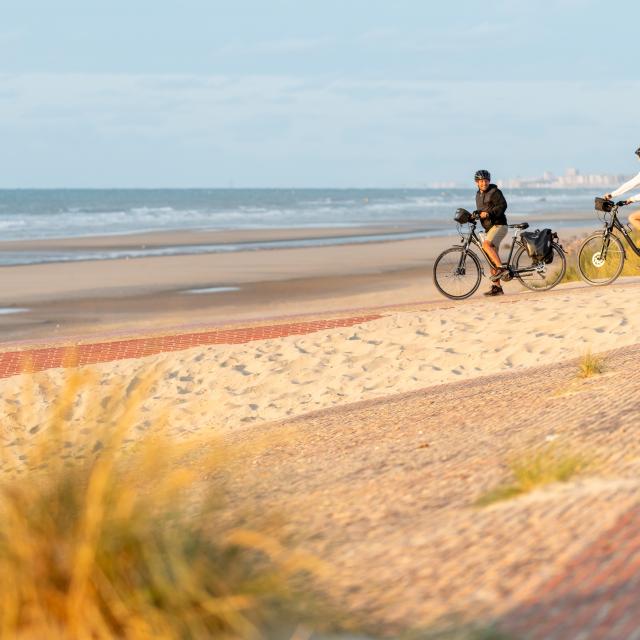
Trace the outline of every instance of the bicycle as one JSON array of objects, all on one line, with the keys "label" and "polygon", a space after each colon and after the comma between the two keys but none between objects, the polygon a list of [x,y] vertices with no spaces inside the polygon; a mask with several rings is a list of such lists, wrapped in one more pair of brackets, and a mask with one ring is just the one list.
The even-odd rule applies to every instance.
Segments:
[{"label": "bicycle", "polygon": [[640,248],[636,245],[627,229],[618,219],[618,209],[626,204],[625,200],[615,203],[597,198],[595,208],[603,213],[602,220],[604,226],[602,231],[593,233],[582,244],[578,252],[577,266],[581,277],[589,284],[599,286],[608,284],[616,280],[622,272],[626,258],[626,252],[622,242],[618,236],[613,233],[614,229],[620,232],[634,253],[640,257]]},{"label": "bicycle", "polygon": [[[494,266],[482,246],[482,242],[475,231],[479,217],[463,209],[458,209],[454,219],[458,224],[461,243],[444,251],[436,258],[433,269],[433,277],[436,288],[445,296],[454,300],[466,299],[475,293],[479,287],[484,271],[479,258],[472,249],[472,245],[482,254],[490,270]],[[563,249],[557,240],[557,234],[553,234],[550,259],[536,260],[531,258],[521,237],[523,231],[529,227],[528,222],[508,225],[509,229],[515,229],[508,258],[501,266],[508,271],[500,277],[507,282],[515,278],[526,288],[538,291],[549,290],[561,282],[566,270],[566,257]],[[464,225],[468,225],[468,231],[461,230]]]}]

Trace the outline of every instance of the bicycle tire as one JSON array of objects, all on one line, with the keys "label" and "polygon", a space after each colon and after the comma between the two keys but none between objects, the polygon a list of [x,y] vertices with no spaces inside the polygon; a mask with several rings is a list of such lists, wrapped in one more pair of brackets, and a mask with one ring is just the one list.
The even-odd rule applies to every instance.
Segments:
[{"label": "bicycle tire", "polygon": [[[439,292],[448,298],[454,300],[460,300],[468,298],[475,293],[480,285],[482,277],[482,270],[480,262],[478,258],[473,251],[467,250],[466,255],[465,262],[462,266],[464,273],[458,273],[461,255],[464,250],[463,247],[453,247],[444,251],[436,258],[433,268],[433,277],[434,283]],[[469,278],[470,286],[462,288],[462,293],[451,292],[451,289],[462,283],[462,278]],[[473,265],[474,273],[467,275],[466,270],[469,258]],[[458,259],[448,260],[447,257],[453,257],[455,253],[459,255]],[[449,283],[452,287],[448,287]],[[460,286],[457,290],[461,290]]]},{"label": "bicycle tire", "polygon": [[622,271],[626,256],[624,248],[619,238],[612,234],[608,238],[609,244],[605,260],[600,259],[605,239],[602,233],[598,232],[591,235],[583,242],[578,252],[577,263],[578,270],[583,280],[592,286],[601,286],[609,284],[617,279]]},{"label": "bicycle tire", "polygon": [[[553,261],[548,265],[543,262],[537,261],[533,261],[529,256],[524,246],[520,247],[513,259],[514,270],[516,279],[525,287],[534,291],[548,291],[556,286],[560,283],[566,272],[566,257],[563,250],[555,241],[552,245],[552,250],[554,253]],[[518,269],[536,266],[539,270],[523,274],[518,273]]]}]

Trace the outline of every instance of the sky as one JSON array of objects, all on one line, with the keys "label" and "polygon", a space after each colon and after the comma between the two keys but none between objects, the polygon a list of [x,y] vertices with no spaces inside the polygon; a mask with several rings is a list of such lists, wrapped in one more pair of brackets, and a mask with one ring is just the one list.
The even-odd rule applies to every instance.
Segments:
[{"label": "sky", "polygon": [[547,169],[561,174],[568,166],[588,172],[632,174],[640,169],[633,153],[640,145],[640,2],[636,0],[474,0],[226,0],[56,0],[10,0],[4,4],[0,33],[0,187],[422,187],[438,181],[471,181],[476,168],[489,168],[497,179],[540,175]]}]

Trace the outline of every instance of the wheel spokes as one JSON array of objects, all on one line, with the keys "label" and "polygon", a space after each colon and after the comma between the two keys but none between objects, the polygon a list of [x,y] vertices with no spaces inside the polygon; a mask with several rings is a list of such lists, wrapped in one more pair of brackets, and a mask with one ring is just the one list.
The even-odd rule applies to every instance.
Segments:
[{"label": "wheel spokes", "polygon": [[583,277],[591,282],[598,283],[605,283],[616,277],[621,269],[624,261],[624,252],[620,244],[613,238],[606,239],[603,237],[594,237],[587,240],[581,248],[578,259],[578,267]]},{"label": "wheel spokes", "polygon": [[473,259],[467,255],[464,255],[462,248],[445,252],[438,259],[434,271],[434,275],[437,284],[443,293],[448,296],[454,298],[462,298],[467,296],[476,288],[480,276],[478,267]]}]

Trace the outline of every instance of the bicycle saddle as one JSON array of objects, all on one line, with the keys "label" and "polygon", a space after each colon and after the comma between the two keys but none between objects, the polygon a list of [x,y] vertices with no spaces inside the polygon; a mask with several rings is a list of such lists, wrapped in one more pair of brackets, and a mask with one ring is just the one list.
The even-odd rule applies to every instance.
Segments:
[{"label": "bicycle saddle", "polygon": [[529,223],[525,222],[524,223],[508,225],[508,228],[525,229],[529,228]]}]

